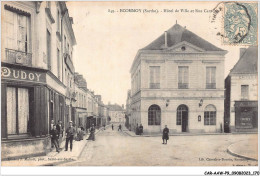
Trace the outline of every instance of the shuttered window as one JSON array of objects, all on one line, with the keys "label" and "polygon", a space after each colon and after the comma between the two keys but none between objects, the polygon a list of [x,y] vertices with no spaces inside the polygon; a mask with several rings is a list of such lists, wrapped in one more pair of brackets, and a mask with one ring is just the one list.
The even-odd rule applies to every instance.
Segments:
[{"label": "shuttered window", "polygon": [[11,49],[28,53],[28,43],[29,45],[28,38],[28,31],[29,17],[7,10],[5,10],[5,16],[3,19],[4,25],[3,23],[4,29],[3,35],[5,38],[5,40],[2,40],[5,42],[4,45],[7,49]]},{"label": "shuttered window", "polygon": [[53,69],[51,67],[51,35],[49,31],[47,29],[46,35],[48,36],[46,37],[47,43],[46,42],[47,47],[46,45],[47,50],[47,54],[48,68],[49,70]]},{"label": "shuttered window", "polygon": [[209,89],[215,89],[216,87],[216,67],[206,67],[206,88]]},{"label": "shuttered window", "polygon": [[189,85],[189,67],[187,66],[179,66],[178,69],[178,88],[181,89],[188,89]]},{"label": "shuttered window", "polygon": [[57,47],[57,67],[58,77],[60,80],[60,51]]},{"label": "shuttered window", "polygon": [[241,85],[241,100],[248,100],[249,98],[249,86],[247,85]]},{"label": "shuttered window", "polygon": [[159,89],[160,87],[160,66],[150,66],[150,88],[153,89]]}]

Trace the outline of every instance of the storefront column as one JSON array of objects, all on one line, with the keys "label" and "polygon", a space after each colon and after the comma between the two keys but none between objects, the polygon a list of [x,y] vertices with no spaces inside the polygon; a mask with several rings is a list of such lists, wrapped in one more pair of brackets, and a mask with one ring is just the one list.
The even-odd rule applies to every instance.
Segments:
[{"label": "storefront column", "polygon": [[4,139],[2,138],[7,138],[7,110],[6,112],[7,107],[5,106],[7,106],[6,93],[6,86],[7,88],[6,84],[1,84],[1,138]]}]

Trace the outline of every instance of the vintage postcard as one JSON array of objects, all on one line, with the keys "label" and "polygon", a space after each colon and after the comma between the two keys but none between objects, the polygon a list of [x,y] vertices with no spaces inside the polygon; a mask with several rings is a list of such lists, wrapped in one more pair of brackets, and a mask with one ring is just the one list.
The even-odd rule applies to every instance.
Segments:
[{"label": "vintage postcard", "polygon": [[[1,166],[8,166],[258,166],[258,1],[205,1],[177,2],[119,1],[112,2],[106,1],[1,1]],[[250,172],[256,176],[260,172]]]}]

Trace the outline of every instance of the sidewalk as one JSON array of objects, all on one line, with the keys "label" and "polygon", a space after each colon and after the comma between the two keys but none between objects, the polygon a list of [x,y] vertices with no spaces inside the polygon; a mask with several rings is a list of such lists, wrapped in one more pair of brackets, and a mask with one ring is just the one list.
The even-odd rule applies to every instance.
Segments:
[{"label": "sidewalk", "polygon": [[[89,134],[86,134],[81,141],[77,141],[73,140],[73,149],[71,152],[68,148],[68,151],[65,151],[65,139],[60,145],[61,149],[62,148],[60,152],[58,153],[55,148],[45,156],[34,157],[28,158],[19,159],[17,160],[1,161],[2,164],[0,165],[5,166],[51,166],[68,162],[76,161],[79,157],[81,154],[81,153],[88,142],[88,140],[86,140],[89,136]],[[103,128],[102,126],[100,129],[96,130],[95,134],[99,133]]]},{"label": "sidewalk", "polygon": [[[186,132],[183,132],[179,133],[169,134],[169,136],[192,136],[209,135],[231,135],[248,134],[257,134],[257,132],[240,133],[212,133],[192,133]],[[161,134],[150,134],[136,135],[134,131],[129,131],[126,127],[125,129],[124,127],[123,132],[126,134],[132,137],[158,137],[163,135]]]},{"label": "sidewalk", "polygon": [[258,161],[258,144],[257,137],[256,139],[252,139],[240,141],[230,145],[227,150],[228,153],[234,156],[242,158],[251,160]]}]

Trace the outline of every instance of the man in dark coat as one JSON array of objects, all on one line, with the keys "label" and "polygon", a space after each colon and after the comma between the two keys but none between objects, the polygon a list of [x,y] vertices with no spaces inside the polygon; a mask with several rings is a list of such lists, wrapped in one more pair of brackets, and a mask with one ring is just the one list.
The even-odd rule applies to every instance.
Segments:
[{"label": "man in dark coat", "polygon": [[143,128],[142,124],[140,124],[139,129],[139,134],[142,135],[143,133]]},{"label": "man in dark coat", "polygon": [[76,131],[74,127],[73,128],[73,124],[71,120],[69,123],[69,126],[66,130],[66,136],[65,151],[69,150],[68,149],[68,144],[70,141],[70,151],[72,151],[72,147],[73,139],[74,136]]},{"label": "man in dark coat", "polygon": [[112,131],[114,128],[113,123],[112,125]]},{"label": "man in dark coat", "polygon": [[62,122],[63,121],[59,120],[57,126],[56,124],[56,128],[59,133],[58,146],[60,149],[60,144],[62,141],[63,134],[64,128],[63,130]]},{"label": "man in dark coat", "polygon": [[54,125],[52,130],[50,131],[51,141],[54,146],[55,146],[56,150],[56,152],[60,152],[58,142],[59,137],[59,133],[58,130],[57,130],[55,125]]},{"label": "man in dark coat", "polygon": [[[167,127],[167,125],[165,125],[165,128],[163,130],[163,137],[162,135],[163,143],[161,144],[167,144],[167,140],[169,140],[169,134],[168,136],[169,130]],[[166,143],[164,143],[164,141],[165,139]]]},{"label": "man in dark coat", "polygon": [[[55,127],[54,120],[52,118],[50,125],[50,134],[52,129],[53,130],[54,125]],[[54,144],[52,140],[51,141],[51,148],[55,147],[54,146]]]}]

